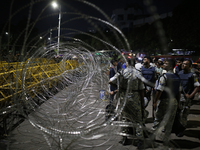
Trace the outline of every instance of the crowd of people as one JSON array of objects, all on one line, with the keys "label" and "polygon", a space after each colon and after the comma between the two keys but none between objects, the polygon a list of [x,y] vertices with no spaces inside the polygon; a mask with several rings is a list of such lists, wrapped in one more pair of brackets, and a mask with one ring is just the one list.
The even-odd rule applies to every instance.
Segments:
[{"label": "crowd of people", "polygon": [[[200,63],[194,68],[190,59],[177,58],[176,60],[172,59],[168,59],[164,60],[155,58],[152,59],[150,56],[146,56],[142,59],[132,58],[127,59],[127,64],[122,62],[121,60],[112,59],[109,76],[110,90],[110,100],[111,104],[115,99],[114,98],[116,94],[122,102],[126,97],[127,101],[123,110],[122,115],[127,121],[136,124],[136,127],[123,127],[122,132],[127,134],[132,134],[134,133],[138,140],[137,149],[144,149],[144,145],[145,137],[150,135],[149,133],[147,136],[143,130],[145,126],[145,120],[148,116],[148,112],[146,109],[150,101],[152,101],[153,115],[153,123],[151,135],[156,139],[156,133],[158,128],[162,128],[164,135],[162,139],[163,141],[163,145],[167,146],[169,144],[170,136],[172,132],[176,134],[176,136],[181,137],[183,136],[187,125],[187,119],[190,109],[191,103],[199,89]],[[125,145],[127,140],[127,136],[123,136],[121,143]],[[167,122],[163,126],[161,125],[163,121]],[[115,85],[118,83],[118,86]]]}]

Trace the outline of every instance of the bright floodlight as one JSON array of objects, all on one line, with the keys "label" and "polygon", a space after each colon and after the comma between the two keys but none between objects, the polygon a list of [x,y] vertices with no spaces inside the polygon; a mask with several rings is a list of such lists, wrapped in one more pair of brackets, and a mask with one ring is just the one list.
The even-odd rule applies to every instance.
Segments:
[{"label": "bright floodlight", "polygon": [[52,6],[55,8],[59,7],[57,6],[59,5],[55,2],[52,2]]}]

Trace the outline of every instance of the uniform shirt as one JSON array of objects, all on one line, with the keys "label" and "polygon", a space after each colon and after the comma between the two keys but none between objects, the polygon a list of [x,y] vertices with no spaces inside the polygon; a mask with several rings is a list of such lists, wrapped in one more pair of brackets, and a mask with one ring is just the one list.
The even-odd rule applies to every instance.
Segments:
[{"label": "uniform shirt", "polygon": [[121,70],[122,68],[122,62],[118,62],[117,67],[117,72]]},{"label": "uniform shirt", "polygon": [[[114,77],[110,78],[111,83],[112,82],[116,80],[120,75],[121,73],[125,79],[138,79],[142,76],[141,72],[137,71],[134,67],[129,66],[125,69],[120,71],[120,73],[116,73]],[[138,90],[143,90],[145,88],[143,83],[141,82],[139,82]]]},{"label": "uniform shirt", "polygon": [[167,73],[167,71],[163,69],[162,72],[162,74]]},{"label": "uniform shirt", "polygon": [[116,73],[115,68],[113,67],[110,68],[109,78],[112,78]]}]

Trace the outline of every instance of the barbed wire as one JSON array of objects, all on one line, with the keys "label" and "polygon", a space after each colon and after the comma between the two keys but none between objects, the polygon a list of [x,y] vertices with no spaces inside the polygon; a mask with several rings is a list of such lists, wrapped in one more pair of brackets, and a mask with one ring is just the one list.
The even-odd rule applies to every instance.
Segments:
[{"label": "barbed wire", "polygon": [[[130,51],[130,46],[128,41],[122,31],[112,23],[112,21],[100,8],[89,2],[80,0],[76,1],[83,7],[91,8],[100,13],[104,19],[89,15],[69,4],[62,2],[62,7],[66,7],[70,8],[70,12],[62,12],[62,15],[66,15],[68,19],[63,21],[61,28],[63,37],[68,40],[65,42],[61,42],[58,49],[57,43],[53,41],[59,37],[52,38],[52,43],[45,43],[45,46],[37,46],[42,41],[38,38],[46,39],[49,35],[49,28],[38,36],[33,37],[32,41],[27,43],[34,28],[42,20],[49,17],[54,16],[54,13],[47,15],[42,15],[51,3],[44,0],[42,1],[33,1],[29,4],[18,9],[11,17],[13,19],[16,14],[28,7],[32,10],[27,11],[30,20],[34,11],[34,6],[43,2],[49,3],[44,6],[36,20],[31,23],[29,21],[25,28],[17,37],[13,42],[12,50],[14,50],[15,46],[20,38],[25,37],[23,44],[22,62],[18,63],[15,93],[22,91],[19,96],[14,95],[13,105],[16,112],[27,119],[17,128],[11,133],[19,135],[14,136],[10,135],[8,140],[20,140],[8,145],[8,149],[23,149],[29,145],[35,146],[39,149],[123,149],[124,147],[118,143],[122,135],[125,135],[121,131],[121,127],[128,126],[136,127],[138,123],[133,123],[121,121],[114,121],[118,118],[120,118],[126,102],[126,96],[122,104],[116,105],[115,114],[109,119],[105,121],[105,109],[108,103],[108,98],[102,101],[99,97],[100,90],[104,90],[107,97],[109,92],[109,78],[107,74],[110,67],[111,52],[121,57],[123,61],[127,63],[125,56],[121,54],[121,47],[126,51]],[[86,23],[96,30],[98,34],[94,34],[90,32],[85,32],[75,28],[67,27],[69,23],[77,20]],[[105,47],[105,51],[100,50],[82,39],[75,36],[77,34],[80,36],[84,36],[101,44]],[[161,43],[165,48],[165,37],[161,23],[156,27],[160,31]],[[163,135],[162,130],[166,123],[162,121],[162,124],[155,134],[159,136]],[[113,35],[110,40],[103,29],[109,28]],[[150,9],[153,6],[146,0],[146,4],[149,8],[153,15],[157,15],[154,9]],[[25,52],[26,48],[31,45],[38,47],[36,49],[33,47]],[[145,127],[143,132],[150,132],[150,127]],[[52,66],[52,60],[59,61],[56,65]],[[170,109],[165,119],[169,121]],[[144,82],[149,83],[143,77],[138,77]],[[39,70],[34,64],[42,64]],[[6,24],[1,34],[5,32],[8,25]],[[51,31],[57,31],[57,26],[54,26]],[[154,135],[148,140],[153,141]],[[38,84],[33,84],[36,79]],[[2,114],[7,111],[2,109]],[[131,146],[127,146],[126,149],[132,148]],[[59,56],[55,54],[59,50]],[[104,28],[99,27],[100,23]],[[37,73],[37,77],[32,74]],[[134,134],[132,138],[137,138]],[[47,73],[54,74],[51,76]],[[55,69],[53,73],[51,71]]]}]

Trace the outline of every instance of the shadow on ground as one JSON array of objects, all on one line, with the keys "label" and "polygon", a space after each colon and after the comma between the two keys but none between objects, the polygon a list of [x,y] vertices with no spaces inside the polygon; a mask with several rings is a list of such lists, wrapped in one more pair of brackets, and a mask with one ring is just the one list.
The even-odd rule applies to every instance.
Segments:
[{"label": "shadow on ground", "polygon": [[[186,130],[185,132],[184,130],[184,135],[189,137],[198,138],[200,140],[200,130]],[[200,142],[200,141],[199,141],[199,142]]]},{"label": "shadow on ground", "polygon": [[200,105],[200,100],[192,100],[192,105]]},{"label": "shadow on ground", "polygon": [[188,114],[200,115],[200,110],[192,109],[190,109],[190,113]]},{"label": "shadow on ground", "polygon": [[200,147],[200,142],[196,142],[188,140],[182,139],[175,139],[170,142],[173,144],[173,148],[175,145],[176,148],[185,149],[191,149]]},{"label": "shadow on ground", "polygon": [[200,121],[197,121],[191,120],[187,122],[187,128],[195,128],[200,127]]}]

